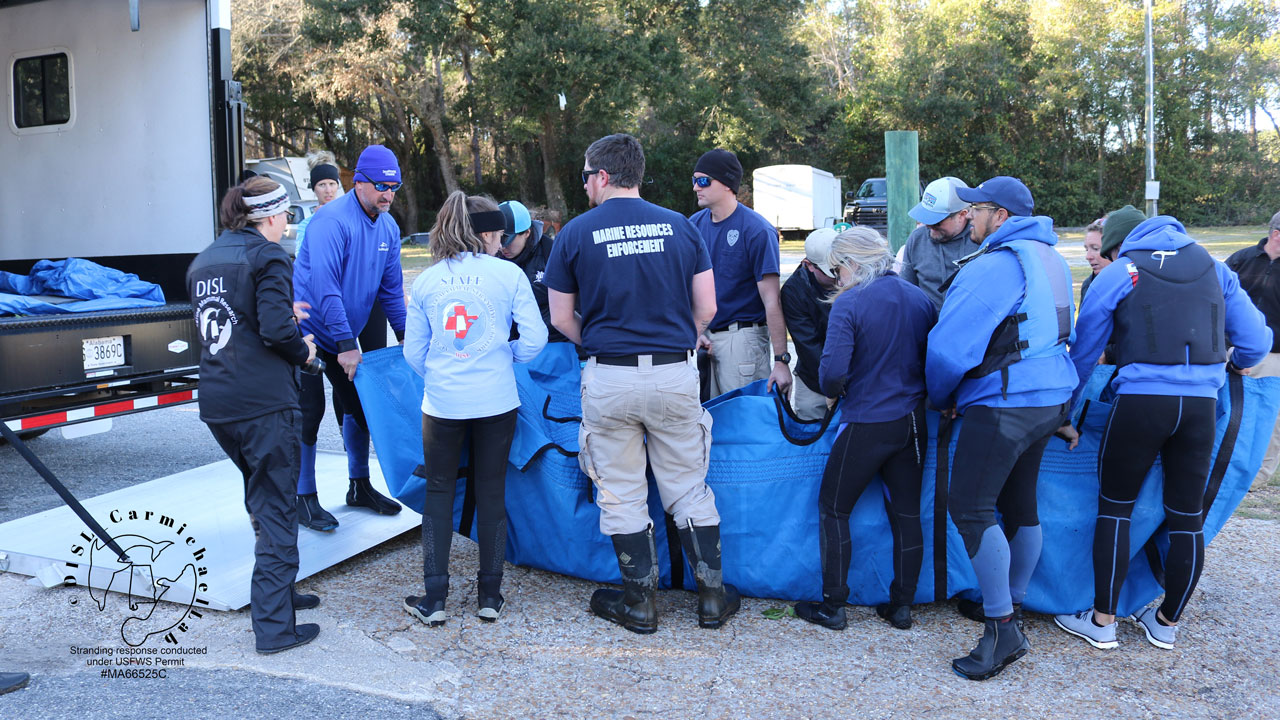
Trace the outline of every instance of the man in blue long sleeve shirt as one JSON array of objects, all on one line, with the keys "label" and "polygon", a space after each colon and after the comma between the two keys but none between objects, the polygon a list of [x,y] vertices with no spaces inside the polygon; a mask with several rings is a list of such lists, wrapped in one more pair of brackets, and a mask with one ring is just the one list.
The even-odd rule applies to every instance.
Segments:
[{"label": "man in blue long sleeve shirt", "polygon": [[[362,356],[357,340],[376,302],[380,303],[397,337],[403,339],[406,313],[400,257],[400,230],[388,212],[401,183],[400,167],[393,153],[381,145],[371,145],[362,152],[354,172],[354,189],[318,210],[307,229],[307,240],[299,253],[294,270],[295,300],[311,305],[310,317],[302,322],[302,330],[315,336],[317,354],[326,364],[325,373],[344,408],[356,423],[344,423],[343,434],[348,447],[364,445],[363,457],[349,457],[349,486],[347,505],[367,508],[381,514],[397,514],[401,506],[370,487],[367,453],[368,428],[353,380]],[[315,460],[317,433],[324,409],[324,396],[312,389],[301,395],[303,421],[298,499],[299,524],[315,530],[333,530],[339,522],[318,504],[315,480]]]},{"label": "man in blue long sleeve shirt", "polygon": [[[964,415],[950,478],[949,504],[951,516],[963,539],[982,591],[985,634],[969,656],[952,661],[957,673],[971,680],[987,680],[1029,649],[1016,616],[1040,554],[1042,535],[1037,510],[1036,487],[1041,456],[1053,432],[1065,422],[1069,399],[1077,381],[1066,351],[1072,334],[1071,274],[1065,261],[1056,250],[1051,218],[1033,215],[1034,201],[1028,188],[1018,179],[1000,176],[972,188],[957,188],[957,197],[971,204],[971,235],[982,251],[961,266],[946,296],[938,320],[929,337],[926,358],[926,383],[930,402],[944,411]],[[996,522],[995,510],[1000,509],[1001,523]]]}]

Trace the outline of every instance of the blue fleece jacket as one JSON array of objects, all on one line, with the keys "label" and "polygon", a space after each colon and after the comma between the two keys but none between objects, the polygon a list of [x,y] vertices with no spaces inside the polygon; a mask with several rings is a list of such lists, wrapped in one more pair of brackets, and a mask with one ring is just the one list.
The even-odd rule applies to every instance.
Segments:
[{"label": "blue fleece jacket", "polygon": [[[942,409],[955,406],[961,411],[973,404],[992,407],[1047,407],[1067,402],[1077,383],[1076,373],[1065,353],[1050,357],[1022,359],[1008,368],[1007,398],[1002,391],[1002,373],[997,371],[978,378],[966,378],[965,373],[981,364],[993,332],[1005,318],[1017,312],[1025,297],[1026,281],[1023,269],[1014,251],[997,249],[1013,240],[1028,240],[1057,245],[1052,219],[1044,216],[1013,216],[981,244],[985,253],[968,262],[960,269],[946,295],[937,323],[929,334],[926,361],[926,380],[930,404]],[[1061,268],[1046,268],[1060,273],[1067,263],[1059,257]]]},{"label": "blue fleece jacket", "polygon": [[[1073,404],[1077,401],[1113,331],[1115,309],[1134,287],[1123,256],[1131,250],[1173,251],[1193,243],[1182,224],[1170,216],[1157,216],[1141,223],[1131,231],[1120,246],[1119,258],[1097,274],[1082,304],[1077,324],[1077,339],[1069,354],[1078,374],[1078,385],[1073,396]],[[1225,363],[1166,365],[1133,363],[1120,368],[1111,386],[1116,394],[1142,394],[1199,397],[1215,397],[1225,380]],[[1215,266],[1225,302],[1226,333],[1234,350],[1232,361],[1239,367],[1251,367],[1263,359],[1272,347],[1272,330],[1266,326],[1265,318],[1241,288],[1236,273],[1216,259]]]},{"label": "blue fleece jacket", "polygon": [[[512,363],[532,360],[545,346],[548,335],[529,280],[522,269],[513,263],[492,256],[467,253],[435,264],[414,281],[408,308],[408,322],[403,349],[406,361],[424,380],[423,412],[436,418],[463,419],[497,416],[521,405]],[[519,326],[519,338],[509,341],[513,321]]]},{"label": "blue fleece jacket", "polygon": [[299,251],[294,268],[294,300],[310,303],[309,317],[300,324],[304,332],[314,334],[317,346],[333,354],[357,348],[356,337],[365,326],[375,301],[381,302],[389,322],[398,335],[404,333],[406,315],[400,254],[401,241],[398,225],[388,213],[382,213],[371,219],[364,211],[355,192],[349,192],[318,209],[306,230],[306,241]]}]

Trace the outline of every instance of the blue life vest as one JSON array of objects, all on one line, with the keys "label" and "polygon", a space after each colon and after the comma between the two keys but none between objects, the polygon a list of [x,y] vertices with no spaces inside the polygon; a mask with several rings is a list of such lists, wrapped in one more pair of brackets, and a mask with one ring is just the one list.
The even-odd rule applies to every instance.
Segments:
[{"label": "blue life vest", "polygon": [[1067,345],[1074,342],[1072,287],[1070,271],[1066,263],[1052,246],[1034,240],[1012,240],[994,249],[1014,252],[1024,273],[1026,284],[1024,300],[1017,309],[997,326],[992,335],[982,362],[965,375],[969,378],[980,378],[998,370],[1002,372],[1002,394],[1007,393],[1009,367],[1022,359],[1051,357],[1068,354]]}]

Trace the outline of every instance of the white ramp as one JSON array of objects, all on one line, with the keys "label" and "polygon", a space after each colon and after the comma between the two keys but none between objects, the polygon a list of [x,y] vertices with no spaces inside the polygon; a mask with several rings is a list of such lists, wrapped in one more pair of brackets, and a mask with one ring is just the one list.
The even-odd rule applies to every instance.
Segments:
[{"label": "white ramp", "polygon": [[[89,591],[102,603],[107,589],[129,595],[131,603],[162,599],[187,605],[198,599],[201,605],[220,610],[237,610],[249,604],[250,579],[254,560],[254,535],[243,502],[243,483],[239,472],[229,459],[81,501],[92,515],[129,555],[132,565],[119,563],[114,553],[97,542],[83,522],[66,505],[0,525],[0,570],[33,576],[47,586],[76,584],[98,589]],[[317,454],[317,483],[321,504],[338,518],[341,527],[329,534],[299,529],[300,579],[308,577],[420,525],[421,515],[408,507],[396,516],[384,516],[344,505],[348,485],[345,453],[323,452]],[[376,461],[370,464],[372,486],[386,494],[386,486]]]}]

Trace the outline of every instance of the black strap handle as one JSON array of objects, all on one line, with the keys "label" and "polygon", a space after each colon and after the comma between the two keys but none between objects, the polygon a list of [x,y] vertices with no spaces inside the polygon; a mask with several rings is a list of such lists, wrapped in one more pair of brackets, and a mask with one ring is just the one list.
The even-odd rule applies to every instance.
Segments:
[{"label": "black strap handle", "polygon": [[818,430],[811,437],[793,437],[788,430],[784,416],[799,424],[811,424],[817,421],[802,419],[798,417],[783,396],[779,387],[775,384],[772,391],[776,410],[779,429],[786,440],[791,443],[798,446],[806,446],[814,443],[824,435],[842,401],[840,400],[828,407]]},{"label": "black strap handle", "polygon": [[551,396],[548,394],[543,404],[542,413],[543,418],[553,422],[563,424],[577,422],[581,422],[582,418],[578,416],[558,417],[552,416],[548,413]]},{"label": "black strap handle", "polygon": [[933,528],[933,565],[935,601],[945,601],[948,597],[947,576],[948,563],[947,550],[948,541],[949,483],[949,453],[953,424],[953,419],[944,414],[940,416],[936,444],[936,462]]}]

